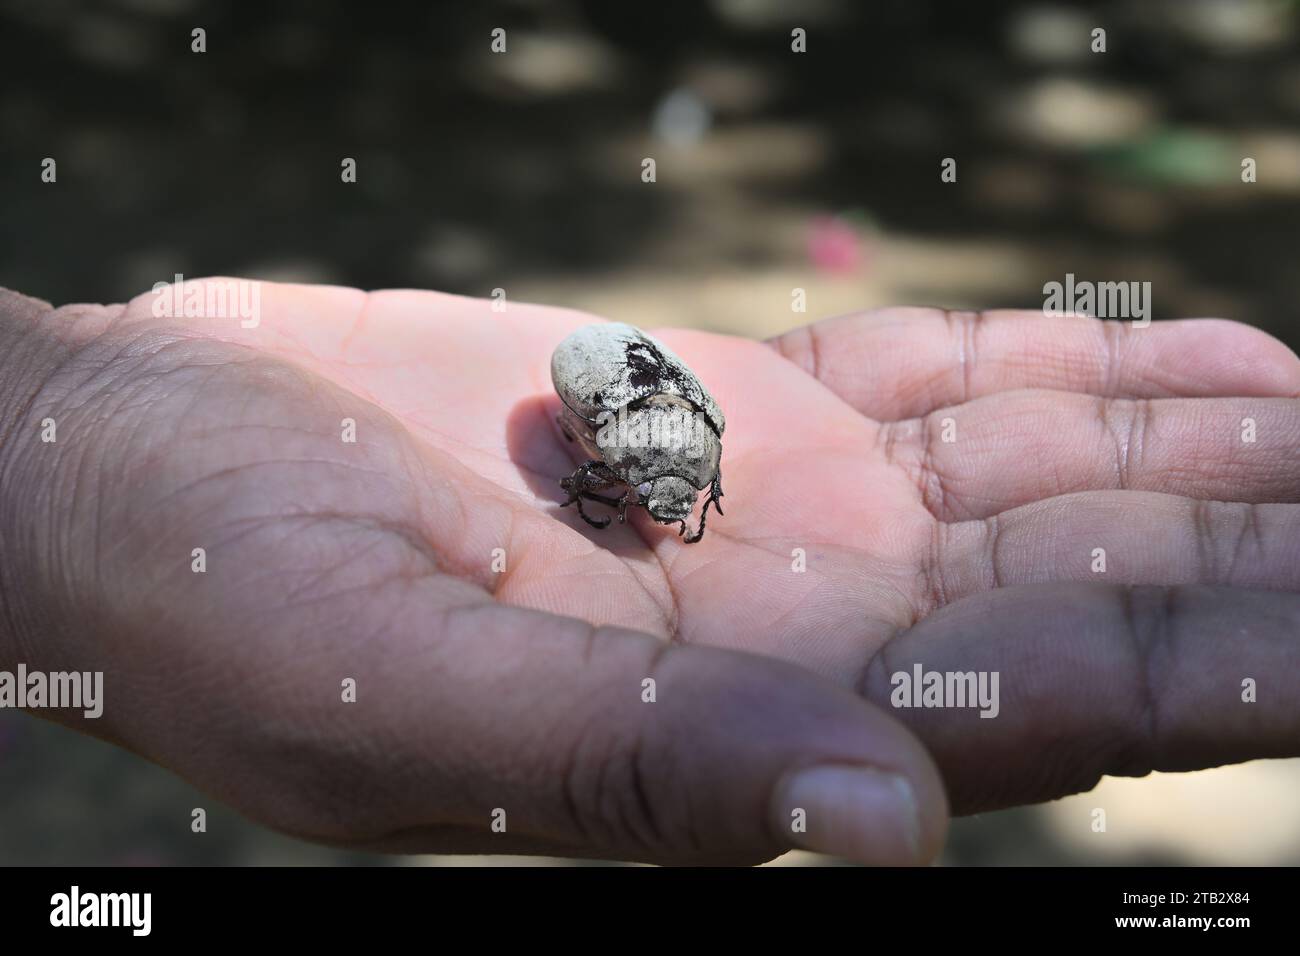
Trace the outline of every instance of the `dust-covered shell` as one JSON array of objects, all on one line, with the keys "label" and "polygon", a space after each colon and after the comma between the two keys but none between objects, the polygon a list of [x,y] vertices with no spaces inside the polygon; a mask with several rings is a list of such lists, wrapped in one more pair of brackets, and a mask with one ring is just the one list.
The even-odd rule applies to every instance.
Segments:
[{"label": "dust-covered shell", "polygon": [[679,396],[699,410],[720,438],[725,428],[725,418],[717,403],[686,364],[663,344],[630,325],[619,323],[588,325],[569,335],[556,349],[551,360],[552,381],[560,398],[570,409],[585,419],[595,421],[600,414],[661,394]]}]

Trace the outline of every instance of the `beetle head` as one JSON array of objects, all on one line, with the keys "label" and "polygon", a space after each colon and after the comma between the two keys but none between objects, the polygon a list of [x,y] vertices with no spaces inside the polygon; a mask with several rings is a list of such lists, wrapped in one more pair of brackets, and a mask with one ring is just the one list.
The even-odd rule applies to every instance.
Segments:
[{"label": "beetle head", "polygon": [[689,482],[682,478],[669,476],[657,478],[652,482],[643,483],[637,489],[650,515],[659,523],[673,523],[685,520],[692,512],[698,492]]}]

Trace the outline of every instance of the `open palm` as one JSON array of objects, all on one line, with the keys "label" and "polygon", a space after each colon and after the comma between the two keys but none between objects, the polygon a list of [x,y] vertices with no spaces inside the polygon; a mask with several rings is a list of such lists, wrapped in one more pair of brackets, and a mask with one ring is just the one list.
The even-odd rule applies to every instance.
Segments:
[{"label": "open palm", "polygon": [[[928,858],[942,837],[945,795],[960,812],[1049,798],[1091,786],[1100,774],[1186,768],[1297,751],[1300,598],[1300,361],[1262,333],[1225,322],[1161,323],[1144,329],[1026,313],[958,314],[907,308],[821,322],[769,344],[676,329],[657,333],[692,367],[726,412],[722,465],[726,512],[694,546],[635,510],[628,525],[592,530],[562,503],[558,481],[581,460],[556,427],[549,354],[565,334],[596,319],[570,311],[413,292],[265,285],[256,329],[229,319],[154,319],[149,295],[120,311],[70,307],[37,323],[75,355],[103,354],[113,388],[141,393],[114,414],[96,409],[100,509],[68,522],[94,531],[99,563],[120,581],[92,603],[123,631],[121,656],[96,661],[155,701],[109,721],[111,736],[170,766],[271,824],[318,838],[397,848],[521,849],[659,859],[764,858],[795,842],[883,863]],[[997,719],[970,709],[890,709],[891,674],[923,669],[1001,674]],[[76,395],[83,384],[43,388],[29,419]],[[182,702],[180,725],[208,743],[186,749],[179,725],[158,726]],[[794,807],[809,809],[806,834],[785,832]],[[190,545],[204,547],[210,570],[192,574]],[[338,702],[342,678],[356,680],[357,704]],[[1259,704],[1242,704],[1246,678],[1262,685]],[[168,546],[186,559],[170,569],[158,563]],[[505,834],[488,829],[498,808],[510,819]]]}]

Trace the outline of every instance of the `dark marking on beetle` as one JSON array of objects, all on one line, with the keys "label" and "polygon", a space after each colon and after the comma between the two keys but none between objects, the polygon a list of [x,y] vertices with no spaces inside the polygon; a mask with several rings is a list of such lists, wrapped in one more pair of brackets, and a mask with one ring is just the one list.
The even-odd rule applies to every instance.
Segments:
[{"label": "dark marking on beetle", "polygon": [[656,386],[664,382],[679,384],[681,377],[677,370],[664,361],[663,357],[653,345],[645,342],[629,342],[625,349],[625,357],[630,371],[629,382],[632,387],[639,390]]}]

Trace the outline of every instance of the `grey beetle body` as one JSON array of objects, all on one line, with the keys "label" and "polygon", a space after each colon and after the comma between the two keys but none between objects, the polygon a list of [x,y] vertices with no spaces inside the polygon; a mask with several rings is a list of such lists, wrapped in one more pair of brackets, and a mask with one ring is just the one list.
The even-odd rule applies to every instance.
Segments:
[{"label": "grey beetle body", "polygon": [[[701,539],[710,503],[722,514],[720,469],[721,437],[726,423],[720,408],[692,371],[663,344],[627,324],[609,323],[581,327],[558,345],[551,359],[552,380],[563,406],[559,421],[565,436],[578,444],[590,458],[560,484],[570,497],[563,504],[576,504],[581,517],[596,528],[608,526],[610,518],[592,519],[583,509],[584,499],[617,507],[619,522],[624,521],[628,505],[643,506],[660,523],[680,523],[682,535],[700,490],[709,489],[697,532],[685,538],[691,544]],[[625,487],[623,495],[614,497],[600,492]]]}]

